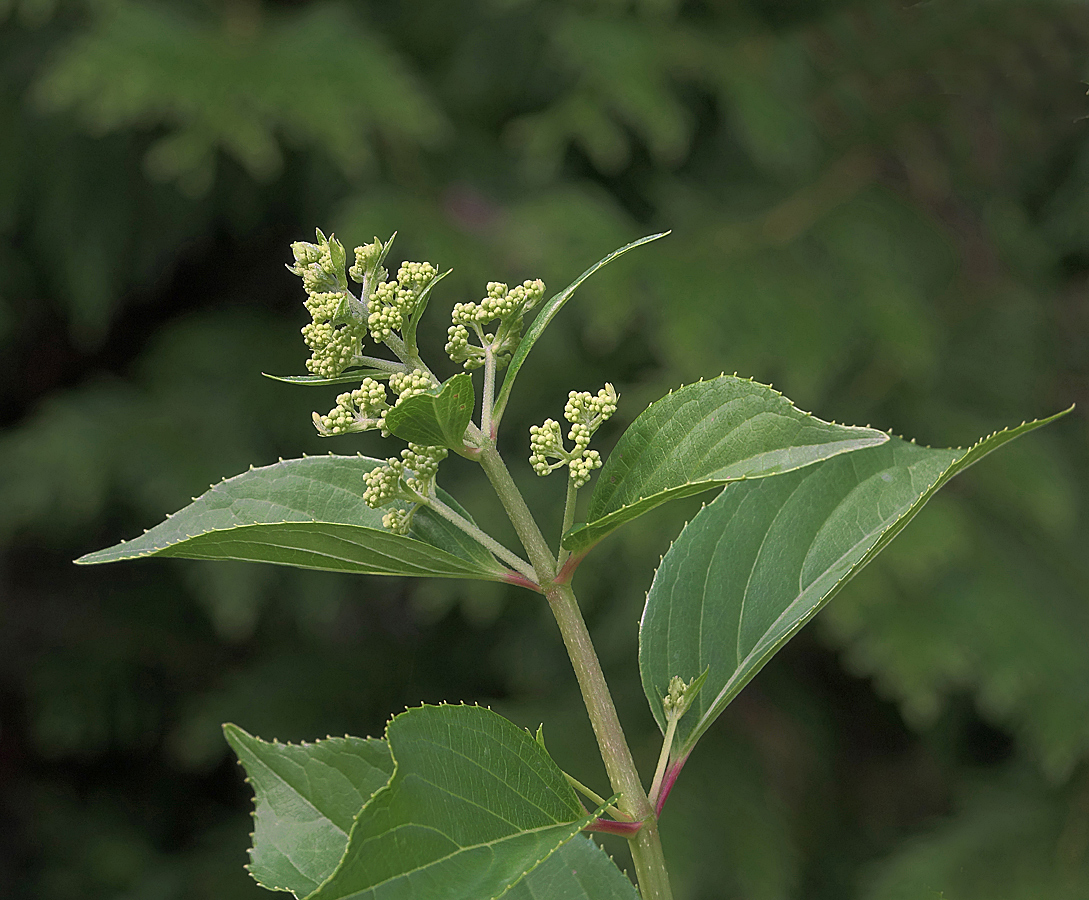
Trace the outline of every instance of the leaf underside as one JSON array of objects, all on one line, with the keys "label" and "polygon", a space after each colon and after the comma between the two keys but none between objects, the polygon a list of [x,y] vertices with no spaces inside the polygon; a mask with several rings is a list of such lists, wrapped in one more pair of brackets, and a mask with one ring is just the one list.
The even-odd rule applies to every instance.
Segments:
[{"label": "leaf underside", "polygon": [[427,706],[407,711],[390,722],[386,737],[396,765],[393,777],[361,810],[352,828],[345,854],[336,870],[311,897],[315,900],[350,897],[383,900],[406,898],[497,898],[572,838],[590,820],[561,771],[530,734],[488,709],[468,706]]},{"label": "leaf underside", "polygon": [[640,628],[640,669],[644,690],[653,713],[663,731],[666,723],[662,702],[672,675],[690,678],[708,669],[707,682],[677,727],[673,758],[683,758],[726,706],[781,646],[820,610],[841,586],[888,544],[944,483],[998,447],[1066,413],[991,435],[968,450],[926,448],[895,438],[883,445],[859,450],[774,478],[730,485],[689,523],[663,559],[648,594]]},{"label": "leaf underside", "polygon": [[649,406],[622,435],[598,477],[589,506],[587,523],[575,527],[564,536],[564,547],[576,553],[586,551],[614,529],[670,499],[689,496],[729,482],[782,474],[840,454],[884,443],[889,436],[874,429],[828,423],[798,409],[777,391],[752,381],[726,375],[684,386]]},{"label": "leaf underside", "polygon": [[[329,456],[282,461],[220,482],[188,506],[139,537],[81,557],[76,563],[93,564],[156,556],[257,561],[360,574],[409,575],[499,580],[506,570],[483,546],[425,508],[417,510],[409,536],[396,535],[381,526],[382,510],[371,509],[363,500],[366,473],[384,462],[360,456]],[[463,512],[452,499],[440,491],[445,502]]]},{"label": "leaf underside", "polygon": [[465,371],[451,377],[436,390],[408,397],[385,415],[385,425],[389,431],[404,440],[423,445],[461,449],[464,445],[464,435],[473,413],[475,402],[474,390],[471,376]]},{"label": "leaf underside", "polygon": [[342,858],[355,817],[374,793],[387,784],[395,768],[388,746],[384,740],[349,737],[327,739],[300,745],[264,742],[232,724],[224,725],[224,735],[245,769],[255,793],[255,824],[249,872],[263,888],[293,892],[298,897],[308,896],[329,876]]}]

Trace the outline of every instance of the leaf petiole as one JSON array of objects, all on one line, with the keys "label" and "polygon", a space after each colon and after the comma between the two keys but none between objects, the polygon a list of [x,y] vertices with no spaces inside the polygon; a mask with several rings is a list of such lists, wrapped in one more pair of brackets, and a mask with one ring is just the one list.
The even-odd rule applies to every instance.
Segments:
[{"label": "leaf petiole", "polygon": [[489,550],[498,558],[513,568],[539,588],[536,574],[532,566],[512,551],[493,538],[476,525],[434,496],[421,500],[435,512],[449,521]]},{"label": "leaf petiole", "polygon": [[584,785],[571,775],[565,771],[564,776],[570,785],[577,791],[582,794],[604,812],[617,821],[626,822],[633,822],[633,818],[607,801],[591,789]]}]

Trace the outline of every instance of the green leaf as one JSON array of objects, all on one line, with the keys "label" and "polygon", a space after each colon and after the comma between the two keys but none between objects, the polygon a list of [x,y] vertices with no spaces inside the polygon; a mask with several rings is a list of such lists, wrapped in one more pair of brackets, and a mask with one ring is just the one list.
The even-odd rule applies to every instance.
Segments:
[{"label": "green leaf", "polygon": [[355,817],[375,792],[387,784],[395,768],[386,741],[351,737],[327,739],[298,745],[262,741],[234,725],[225,724],[223,733],[245,769],[255,793],[255,824],[249,872],[263,888],[293,892],[298,898],[310,894],[331,875],[342,858]]},{"label": "green leaf", "polygon": [[897,439],[771,479],[731,485],[689,523],[663,559],[648,594],[640,628],[640,668],[644,691],[662,730],[667,722],[661,701],[673,674],[688,679],[709,668],[707,683],[677,727],[674,758],[683,758],[726,706],[781,646],[820,610],[841,586],[888,544],[944,483],[1001,445],[1066,413],[986,437],[970,449],[928,449]]},{"label": "green leaf", "polygon": [[497,422],[502,416],[518,373],[533,347],[551,321],[583,282],[600,269],[632,249],[668,235],[669,231],[643,237],[616,250],[593,265],[563,290],[547,301],[519,343],[514,353],[501,386],[496,396],[494,407],[494,417]]},{"label": "green leaf", "polygon": [[639,900],[639,895],[632,883],[608,856],[588,838],[577,836],[561,847],[504,895],[502,900]]},{"label": "green leaf", "polygon": [[395,535],[381,526],[382,511],[369,508],[363,500],[365,473],[384,462],[365,457],[328,456],[282,461],[220,482],[188,506],[137,538],[81,557],[76,563],[92,564],[155,556],[258,561],[351,573],[501,579],[506,569],[485,549],[423,507],[417,511],[410,536]]},{"label": "green leaf", "polygon": [[420,294],[414,309],[402,332],[403,340],[408,348],[415,353],[417,347],[416,336],[418,325],[427,306],[432,291],[437,284],[453,270],[449,269],[444,272],[433,277]]},{"label": "green leaf", "polygon": [[386,370],[370,368],[361,368],[347,371],[343,374],[335,377],[325,377],[317,375],[291,376],[280,376],[263,373],[264,377],[281,382],[305,385],[329,385],[351,383],[359,383],[365,378],[369,377],[376,380],[388,379],[391,373]]},{"label": "green leaf", "polygon": [[684,386],[649,406],[623,434],[599,475],[590,501],[587,524],[577,526],[564,537],[564,547],[576,553],[587,550],[614,529],[670,499],[688,496],[729,482],[781,474],[844,453],[886,442],[889,436],[874,429],[828,423],[794,407],[790,401],[771,388],[752,381],[726,375]]},{"label": "green leaf", "polygon": [[365,897],[371,900],[411,897],[486,900],[500,895],[574,836],[590,820],[562,772],[529,733],[488,709],[468,706],[427,706],[407,711],[390,722],[386,736],[396,767],[392,779],[358,814],[344,858],[333,875],[311,896],[316,900]]},{"label": "green leaf", "polygon": [[435,390],[409,397],[387,412],[385,418],[386,427],[390,432],[403,439],[420,445],[437,446],[460,450],[465,446],[464,435],[473,413],[475,398],[471,375],[463,371],[453,376]]}]

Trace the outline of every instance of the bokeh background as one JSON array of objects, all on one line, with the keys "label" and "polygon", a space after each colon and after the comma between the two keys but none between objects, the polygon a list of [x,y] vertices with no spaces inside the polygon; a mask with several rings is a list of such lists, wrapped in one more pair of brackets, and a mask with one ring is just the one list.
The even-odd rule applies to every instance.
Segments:
[{"label": "bokeh background", "polygon": [[[529,473],[526,427],[561,411],[567,391],[616,383],[623,402],[601,445],[668,388],[725,370],[758,377],[825,418],[871,424],[935,445],[953,445],[1079,403],[1074,415],[1009,447],[958,479],[751,684],[698,747],[663,816],[678,900],[1085,900],[1089,895],[1089,547],[1086,514],[1089,388],[1089,7],[1059,0],[427,0],[371,2],[4,0],[0,8],[0,893],[21,900],[241,900],[264,895],[243,872],[251,799],[218,729],[228,719],[268,739],[380,733],[389,714],[426,700],[486,702],[529,728],[542,722],[559,763],[602,791],[606,784],[555,627],[536,595],[496,585],[339,577],[262,566],[158,561],[85,569],[70,560],[156,523],[220,477],[305,452],[388,453],[372,435],[319,441],[308,419],[336,393],[261,378],[305,371],[300,284],[285,269],[289,242],[331,229],[350,246],[399,230],[393,255],[455,268],[436,295],[426,339],[439,352],[451,303],[480,298],[486,281],[542,277],[556,290],[619,244],[668,227],[673,236],[627,256],[587,283],[538,348],[518,385],[503,441],[530,498],[558,528],[563,485]],[[636,679],[636,620],[655,565],[694,504],[658,510],[603,544],[575,581],[637,755],[650,772],[659,741]],[[481,518],[495,515],[473,467],[449,461],[442,482]]]}]

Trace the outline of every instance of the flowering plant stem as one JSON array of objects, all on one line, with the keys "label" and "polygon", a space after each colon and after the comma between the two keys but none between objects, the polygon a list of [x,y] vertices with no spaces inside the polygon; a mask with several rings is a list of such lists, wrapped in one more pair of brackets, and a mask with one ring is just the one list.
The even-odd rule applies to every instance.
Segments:
[{"label": "flowering plant stem", "polygon": [[[479,460],[518,534],[535,569],[538,583],[548,600],[570,658],[612,788],[619,796],[616,804],[621,812],[643,825],[629,840],[642,900],[673,900],[659,835],[654,807],[643,788],[599,661],[570,583],[555,582],[558,566],[538,526],[493,442],[487,436]],[[573,509],[573,490],[569,490],[567,509]]]},{"label": "flowering plant stem", "polygon": [[[251,560],[361,574],[469,578],[517,584],[546,597],[571,661],[614,795],[606,801],[562,771],[534,736],[483,706],[447,705],[412,708],[390,720],[383,738],[339,738],[298,745],[265,742],[228,723],[225,734],[250,774],[258,804],[250,873],[265,887],[319,900],[364,896],[499,898],[524,881],[522,895],[551,900],[672,900],[657,822],[663,805],[696,742],[749,680],[853,575],[891,541],[942,484],[998,447],[1063,414],[996,433],[967,449],[923,448],[873,429],[826,422],[798,409],[772,387],[726,374],[679,387],[631,422],[605,463],[589,441],[617,408],[618,394],[609,382],[595,394],[571,390],[562,413],[570,428],[551,418],[529,428],[529,465],[538,476],[568,468],[560,547],[552,550],[498,451],[495,437],[516,375],[543,330],[586,277],[628,250],[664,235],[647,236],[610,254],[545,303],[523,336],[523,319],[544,297],[544,282],[529,279],[514,288],[492,281],[480,302],[454,304],[446,351],[464,370],[441,382],[418,354],[417,326],[431,288],[442,277],[430,263],[404,262],[391,282],[381,264],[393,240],[358,246],[349,276],[364,287],[359,298],[345,288],[346,249],[318,230],[318,243],[295,242],[291,271],[302,278],[312,322],[303,328],[311,376],[282,379],[309,384],[341,384],[346,369],[361,363],[371,369],[314,424],[323,436],[378,430],[408,443],[398,456],[380,460],[357,455],[282,460],[223,481],[143,536],[80,558],[86,564],[163,555]],[[683,529],[654,575],[639,626],[639,664],[644,693],[665,739],[649,795],[644,789],[570,580],[584,557],[610,532],[670,499],[729,485]],[[528,561],[496,540],[437,494],[437,466],[451,451],[480,464],[518,535]],[[580,832],[611,833],[629,840],[639,892],[616,866]],[[575,522],[577,492],[600,467],[584,524]],[[389,348],[397,360],[362,356],[363,333]],[[469,372],[483,366],[483,394],[478,396]],[[357,810],[349,829],[345,796]]]}]

